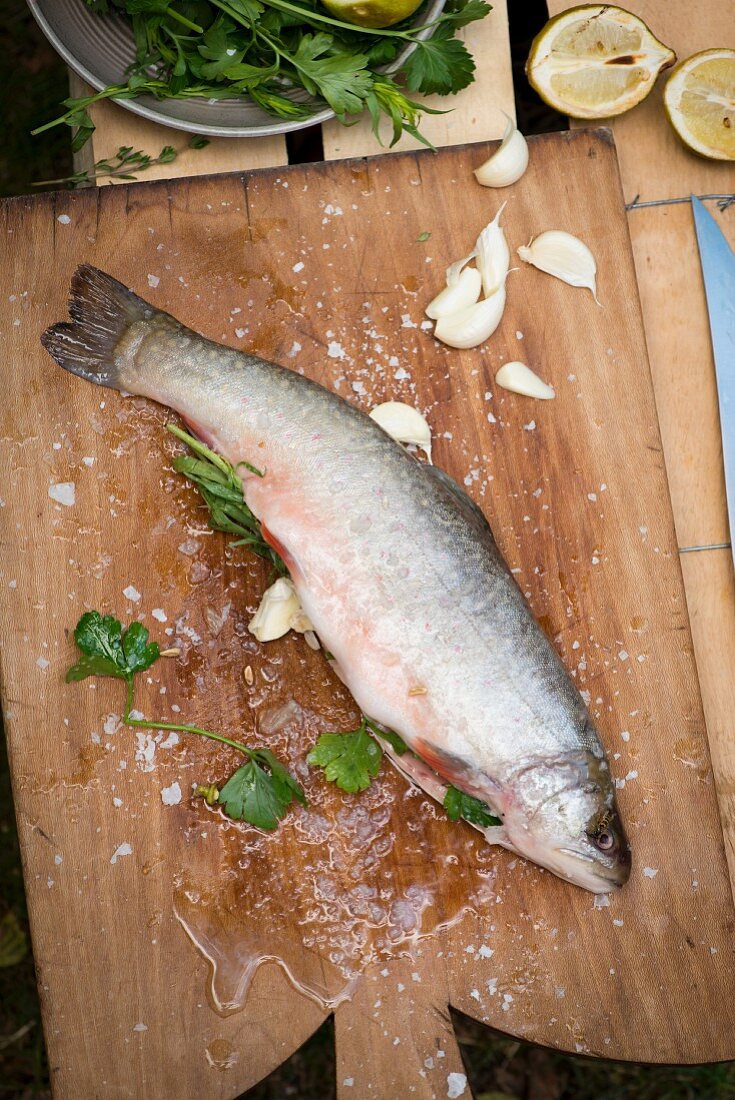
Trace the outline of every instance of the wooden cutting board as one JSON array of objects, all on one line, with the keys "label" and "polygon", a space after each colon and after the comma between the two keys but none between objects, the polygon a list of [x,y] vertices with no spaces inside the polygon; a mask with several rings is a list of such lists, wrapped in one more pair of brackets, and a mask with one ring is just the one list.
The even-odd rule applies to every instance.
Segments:
[{"label": "wooden cutting board", "polygon": [[[530,169],[507,193],[480,189],[470,173],[491,151],[490,145],[10,200],[1,206],[6,245],[0,327],[3,336],[1,621],[3,698],[37,965],[56,1096],[236,1096],[285,1058],[334,1010],[340,1096],[469,1096],[446,1005],[517,1036],[576,1052],[646,1061],[688,1062],[733,1058],[733,913],[615,153],[607,130],[532,138]],[[364,409],[394,397],[425,410],[434,432],[434,456],[478,501],[536,614],[587,698],[610,756],[634,853],[632,881],[614,897],[595,899],[455,825],[387,768],[362,796],[342,796],[303,763],[320,730],[353,727],[356,709],[323,660],[295,636],[260,647],[246,629],[267,578],[264,566],[208,530],[196,496],[173,471],[167,411],[75,380],[54,366],[38,342],[44,327],[65,317],[68,280],[81,261],[97,264],[206,335],[304,371]],[[272,748],[302,776],[310,807],[293,811],[274,836],[230,823],[190,795],[193,783],[223,779],[239,761],[207,743],[121,728],[122,686],[106,680],[66,686],[62,676],[75,655],[70,633],[82,611],[92,607],[146,623],[155,639],[181,648],[180,658],[159,661],[135,698],[145,715],[186,719]],[[445,265],[464,254],[506,197],[504,223],[512,249],[551,226],[578,233],[598,257],[600,301],[526,266],[511,275],[502,325],[482,351],[457,352],[439,346],[423,327],[423,307],[442,285]],[[539,404],[497,389],[493,375],[502,362],[520,357],[556,388],[556,400]]]}]

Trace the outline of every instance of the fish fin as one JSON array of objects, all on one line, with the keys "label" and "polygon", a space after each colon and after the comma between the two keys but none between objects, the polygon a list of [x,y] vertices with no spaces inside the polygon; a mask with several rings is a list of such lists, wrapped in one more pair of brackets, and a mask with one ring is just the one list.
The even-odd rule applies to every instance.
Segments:
[{"label": "fish fin", "polygon": [[436,772],[446,781],[456,785],[461,786],[466,779],[469,769],[467,763],[460,757],[446,751],[423,738],[418,738],[413,747],[417,754]]},{"label": "fish fin", "polygon": [[87,263],[77,269],[72,279],[69,304],[69,312],[72,320],[54,325],[41,334],[41,342],[55,361],[67,371],[101,385],[117,389],[125,389],[119,380],[115,353],[117,346],[129,327],[137,322],[147,320],[159,312],[114,278]]},{"label": "fish fin", "polygon": [[463,513],[465,518],[478,525],[495,541],[488,521],[481,509],[472,499],[454,480],[449,474],[437,467],[421,464],[426,476],[433,478],[451,494]]}]

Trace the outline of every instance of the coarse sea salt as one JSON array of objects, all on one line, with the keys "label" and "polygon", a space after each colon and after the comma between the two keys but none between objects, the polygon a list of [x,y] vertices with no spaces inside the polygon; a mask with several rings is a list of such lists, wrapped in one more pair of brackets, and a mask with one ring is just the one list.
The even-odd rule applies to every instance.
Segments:
[{"label": "coarse sea salt", "polygon": [[123,591],[123,595],[132,602],[139,602],[141,599],[141,593],[132,585],[128,585]]},{"label": "coarse sea salt", "polygon": [[447,1077],[447,1096],[450,1100],[454,1100],[464,1095],[467,1085],[467,1078],[465,1074],[456,1072],[450,1072]]},{"label": "coarse sea salt", "polygon": [[75,504],[75,482],[64,482],[62,483],[55,483],[49,486],[48,493],[49,497],[57,503],[69,507]]},{"label": "coarse sea salt", "polygon": [[179,782],[175,782],[168,787],[161,789],[161,798],[163,805],[168,806],[178,805],[182,799],[182,794]]},{"label": "coarse sea salt", "polygon": [[110,860],[110,864],[115,864],[120,858],[131,855],[133,851],[132,847],[129,842],[125,842],[120,844],[113,854]]}]

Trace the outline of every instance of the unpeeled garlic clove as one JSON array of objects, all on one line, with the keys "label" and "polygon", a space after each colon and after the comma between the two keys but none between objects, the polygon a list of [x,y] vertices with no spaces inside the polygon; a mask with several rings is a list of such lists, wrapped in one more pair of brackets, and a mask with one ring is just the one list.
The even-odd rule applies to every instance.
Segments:
[{"label": "unpeeled garlic clove", "polygon": [[506,115],[507,123],[501,144],[494,154],[474,172],[477,182],[484,186],[495,187],[504,187],[516,182],[524,173],[527,167],[529,158],[528,146],[525,138],[516,127],[512,119]]},{"label": "unpeeled garlic clove", "polygon": [[555,395],[555,391],[538,377],[528,366],[518,361],[513,361],[505,364],[496,373],[495,380],[497,384],[506,389],[525,396],[546,400],[553,399]]},{"label": "unpeeled garlic clove", "polygon": [[454,348],[463,349],[476,347],[489,338],[499,325],[505,305],[506,295],[504,283],[488,297],[465,309],[456,314],[440,318],[437,322],[434,331],[434,336],[442,342]]},{"label": "unpeeled garlic clove", "polygon": [[507,202],[503,202],[494,218],[485,228],[478,237],[475,250],[478,269],[481,275],[483,290],[486,297],[490,296],[503,284],[508,273],[510,261],[510,251],[499,221]]},{"label": "unpeeled garlic clove", "polygon": [[480,272],[475,268],[465,268],[459,274],[455,282],[446,286],[427,306],[425,312],[430,319],[436,320],[442,316],[454,313],[473,304],[478,300],[482,287],[482,278]]},{"label": "unpeeled garlic clove", "polygon": [[292,581],[287,578],[280,578],[264,592],[256,614],[249,622],[249,629],[259,642],[267,642],[283,637],[291,628],[302,633],[308,630],[313,630],[313,626],[304,612]]},{"label": "unpeeled garlic clove", "polygon": [[538,235],[526,246],[519,247],[517,251],[522,260],[553,276],[573,286],[591,289],[596,302],[596,263],[592,252],[585,243],[565,231],[551,230]]},{"label": "unpeeled garlic clove", "polygon": [[431,430],[425,418],[413,407],[401,402],[389,401],[375,407],[369,414],[392,438],[401,443],[414,445],[425,451],[430,462],[431,460]]}]

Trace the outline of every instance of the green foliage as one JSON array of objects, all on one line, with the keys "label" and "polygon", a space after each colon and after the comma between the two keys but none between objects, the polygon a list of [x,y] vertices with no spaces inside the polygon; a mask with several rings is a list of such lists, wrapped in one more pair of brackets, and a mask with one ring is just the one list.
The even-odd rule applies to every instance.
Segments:
[{"label": "green foliage", "polygon": [[[247,96],[269,113],[284,119],[307,117],[322,105],[295,103],[286,89],[300,86],[317,99],[325,100],[343,123],[367,110],[379,141],[379,118],[386,116],[391,121],[393,145],[404,130],[429,145],[418,130],[419,115],[430,110],[408,99],[403,90],[403,81],[410,92],[454,94],[472,81],[475,65],[465,46],[455,38],[457,29],[485,16],[491,7],[482,0],[450,0],[427,41],[419,38],[412,17],[389,29],[359,28],[330,16],[317,0],[216,0],[174,4],[166,0],[87,0],[96,12],[115,11],[130,18],[136,45],[136,56],[125,83],[112,85],[91,96],[64,100],[65,114],[33,132],[38,133],[61,122],[74,128],[73,149],[80,149],[94,132],[88,108],[101,98],[126,99],[147,93],[159,99],[198,97],[221,99]],[[415,49],[396,71],[390,68],[401,48],[412,43]]]},{"label": "green foliage", "polygon": [[363,721],[357,729],[343,733],[331,732],[323,733],[307,757],[307,763],[323,768],[327,779],[337,785],[341,790],[353,794],[368,788],[380,769],[382,754],[381,748],[369,734]]},{"label": "green foliage", "polygon": [[485,802],[463,792],[450,784],[446,792],[443,805],[450,820],[457,821],[461,818],[472,824],[482,827],[496,826],[501,824],[501,819],[491,813],[489,806]]},{"label": "green foliage", "polygon": [[66,682],[76,682],[94,675],[111,676],[131,682],[136,672],[143,671],[150,667],[159,657],[159,646],[155,643],[148,643],[148,631],[141,623],[135,622],[123,633],[120,621],[111,616],[102,616],[95,610],[82,615],[74,631],[74,640],[84,656],[66,672]]},{"label": "green foliage", "polygon": [[133,683],[136,674],[147,670],[160,656],[158,644],[148,642],[148,631],[140,622],[133,622],[124,632],[120,622],[112,616],[103,616],[96,610],[81,615],[74,632],[74,639],[83,657],[66,673],[66,682],[77,682],[93,675],[108,676],[124,680],[128,688],[123,723],[134,728],[165,730],[195,734],[230,746],[246,756],[247,763],[238,768],[219,793],[213,783],[200,786],[199,791],[210,805],[218,801],[229,816],[266,830],[274,829],[295,799],[305,805],[304,792],[298,782],[268,749],[254,749],[217,733],[189,724],[162,722],[132,717]]}]

